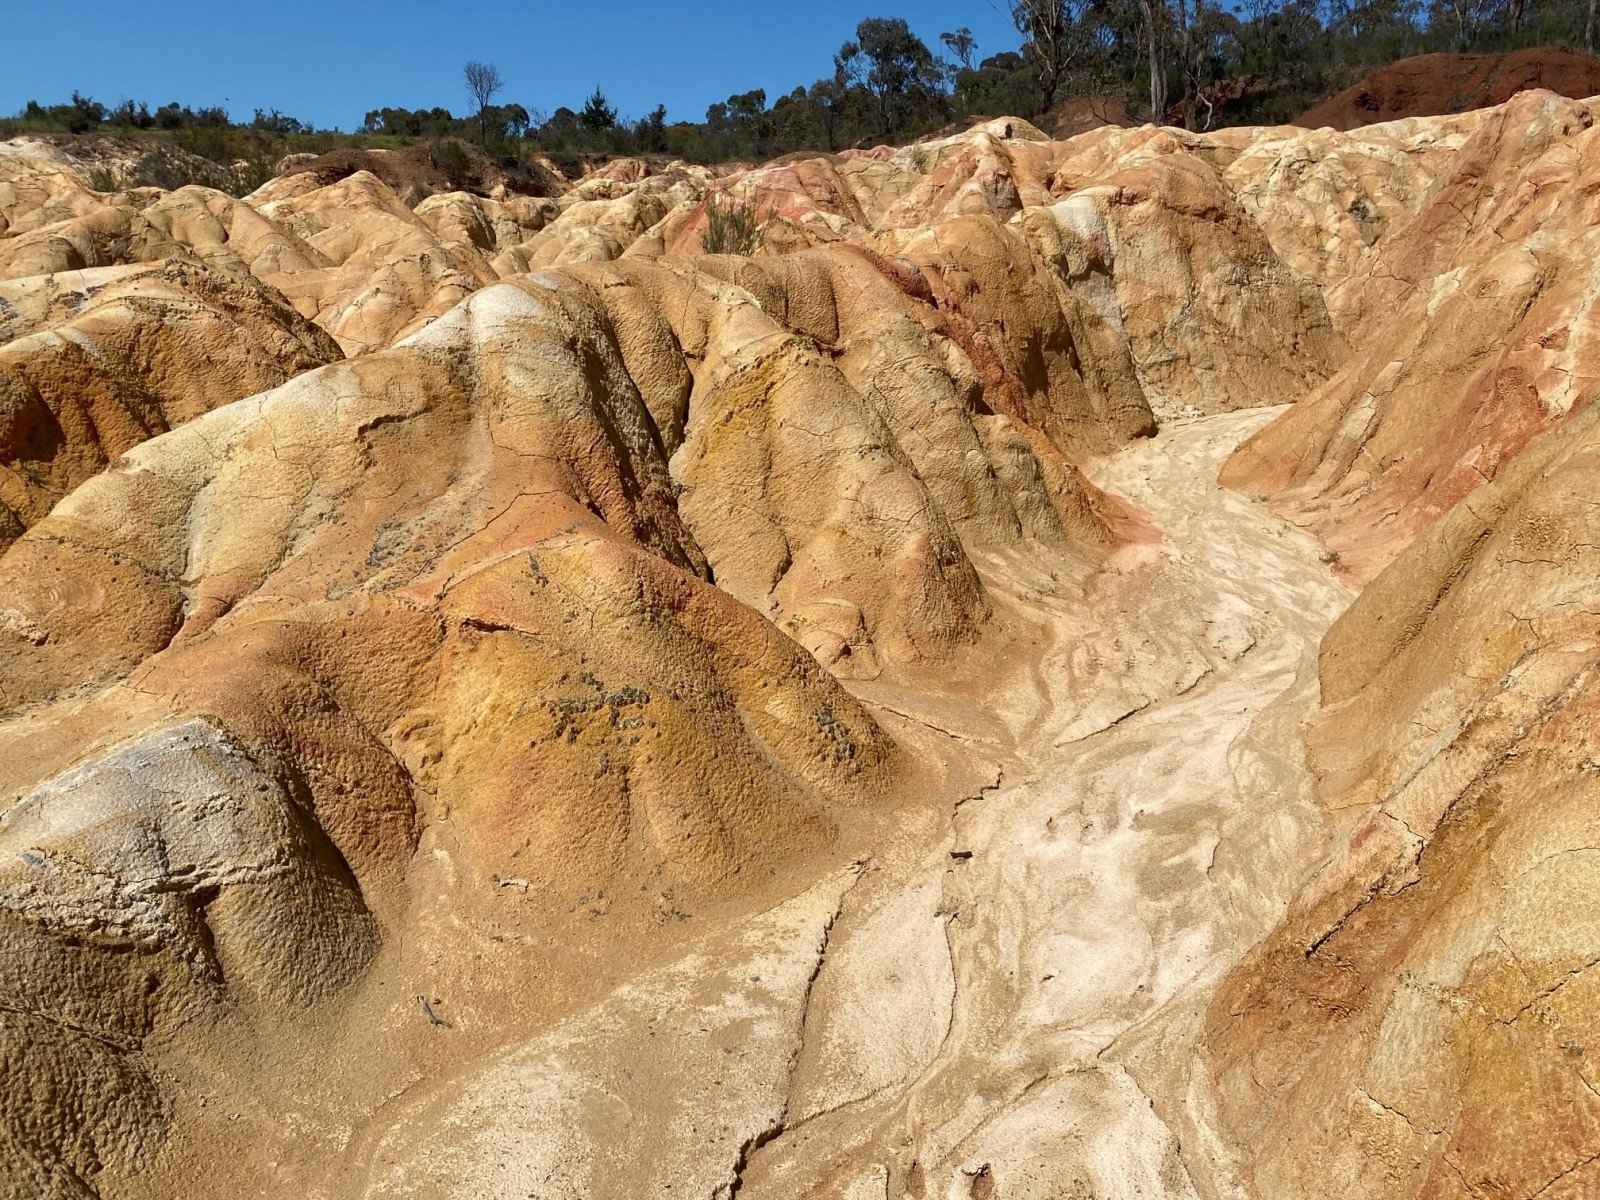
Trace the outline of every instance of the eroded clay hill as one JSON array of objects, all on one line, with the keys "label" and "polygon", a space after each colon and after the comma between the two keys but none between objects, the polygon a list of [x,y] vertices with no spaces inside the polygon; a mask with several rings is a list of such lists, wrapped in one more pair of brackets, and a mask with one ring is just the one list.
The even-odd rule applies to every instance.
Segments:
[{"label": "eroded clay hill", "polygon": [[1228,1114],[1262,1150],[1254,1175],[1262,1194],[1587,1196],[1600,1188],[1600,1101],[1591,1051],[1600,1029],[1591,968],[1600,955],[1592,911],[1595,861],[1596,599],[1595,408],[1593,237],[1600,147],[1590,106],[1534,92],[1484,116],[1406,227],[1372,252],[1347,320],[1362,347],[1339,373],[1240,449],[1222,475],[1231,485],[1263,493],[1323,536],[1353,577],[1371,581],[1323,642],[1322,709],[1308,735],[1320,795],[1351,831],[1291,909],[1288,920],[1233,978],[1210,1014]]},{"label": "eroded clay hill", "polygon": [[[1600,1151],[1600,1085],[1585,1074],[1600,1008],[1584,991],[1600,938],[1589,916],[1594,545],[1589,314],[1595,154],[1589,105],[1532,91],[1495,110],[1352,131],[1101,129],[1064,142],[1007,119],[946,140],[735,171],[619,162],[552,197],[397,194],[374,173],[287,172],[242,201],[198,187],[99,193],[66,155],[25,141],[0,145],[0,568],[0,1195],[23,1197],[398,1196],[1580,1196]],[[751,257],[705,254],[706,207],[755,204],[762,242]]]}]

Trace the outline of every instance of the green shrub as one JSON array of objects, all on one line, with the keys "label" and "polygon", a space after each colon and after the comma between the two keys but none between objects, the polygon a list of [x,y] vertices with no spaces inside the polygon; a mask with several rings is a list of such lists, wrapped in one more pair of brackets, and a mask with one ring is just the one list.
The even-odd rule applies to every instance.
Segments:
[{"label": "green shrub", "polygon": [[173,136],[175,142],[182,148],[190,153],[220,164],[230,163],[238,156],[240,139],[229,128],[215,125],[196,125],[179,129]]},{"label": "green shrub", "polygon": [[760,245],[762,225],[754,200],[739,200],[726,193],[713,193],[706,201],[707,224],[702,240],[705,251],[714,254],[752,255]]},{"label": "green shrub", "polygon": [[174,190],[191,184],[216,189],[237,197],[246,195],[273,177],[273,167],[264,157],[252,156],[227,165],[210,163],[174,154],[159,148],[144,153],[126,173],[116,176],[106,175],[113,179],[113,188],[103,189],[92,183],[98,191],[147,186]]},{"label": "green shrub", "polygon": [[430,156],[434,166],[443,174],[451,187],[459,190],[465,187],[471,176],[471,161],[466,151],[458,140],[448,139],[433,144],[430,148]]},{"label": "green shrub", "polygon": [[221,189],[237,197],[246,196],[273,178],[275,173],[273,164],[261,157],[252,157],[234,166],[232,180]]},{"label": "green shrub", "polygon": [[123,177],[120,184],[125,187],[156,187],[172,190],[191,184],[215,187],[221,182],[211,170],[197,167],[191,162],[158,149],[143,154]]}]

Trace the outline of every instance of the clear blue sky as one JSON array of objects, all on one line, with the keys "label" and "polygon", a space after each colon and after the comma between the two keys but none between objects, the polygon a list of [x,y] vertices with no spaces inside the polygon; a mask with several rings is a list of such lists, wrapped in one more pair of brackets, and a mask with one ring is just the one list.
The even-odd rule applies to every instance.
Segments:
[{"label": "clear blue sky", "polygon": [[500,100],[550,111],[563,104],[576,109],[597,83],[626,116],[637,117],[664,102],[670,119],[702,120],[707,104],[759,86],[772,99],[831,70],[831,56],[864,16],[903,16],[937,53],[939,32],[964,25],[974,30],[981,56],[1016,47],[1018,39],[1001,12],[1004,0],[460,0],[453,3],[352,0],[170,0],[0,0],[0,114],[14,113],[32,98],[46,104],[65,102],[74,89],[110,105],[126,99],[226,106],[237,120],[271,107],[323,127],[353,129],[368,109],[384,106],[467,108],[460,67],[468,57],[495,63],[507,83]]}]

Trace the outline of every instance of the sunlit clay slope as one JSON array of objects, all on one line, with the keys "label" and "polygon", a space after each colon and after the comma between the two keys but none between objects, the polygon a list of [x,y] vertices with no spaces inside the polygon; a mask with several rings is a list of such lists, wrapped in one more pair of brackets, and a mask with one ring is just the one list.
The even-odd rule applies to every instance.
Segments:
[{"label": "sunlit clay slope", "polygon": [[279,384],[295,374],[342,357],[331,338],[297,313],[279,294],[252,279],[231,277],[194,263],[170,262],[97,268],[0,281],[0,546],[46,515],[55,502],[132,446],[210,409]]},{"label": "sunlit clay slope", "polygon": [[1248,1179],[1260,1195],[1584,1197],[1600,1188],[1600,1098],[1591,1061],[1600,1013],[1591,969],[1600,957],[1600,932],[1592,918],[1596,746],[1596,421],[1592,342],[1594,135],[1588,106],[1530,94],[1486,115],[1412,227],[1375,252],[1372,286],[1400,307],[1392,328],[1374,312],[1354,364],[1241,448],[1223,478],[1276,492],[1285,509],[1324,532],[1357,579],[1377,573],[1322,644],[1322,709],[1308,734],[1319,799],[1337,814],[1337,848],[1292,905],[1287,919],[1229,980],[1208,1016],[1227,1129],[1253,1152]]},{"label": "sunlit clay slope", "polygon": [[[1589,920],[1596,526],[1588,336],[1591,109],[1533,91],[1492,110],[1355,129],[1100,129],[1064,142],[1007,119],[939,140],[728,171],[623,159],[548,196],[397,193],[378,158],[347,174],[294,167],[242,200],[198,187],[100,192],[65,152],[18,139],[0,148],[0,1196],[22,1198],[945,1197],[1579,1197],[1600,1186],[1600,1081],[1588,1077],[1600,928]],[[751,254],[706,254],[709,205],[749,204],[761,226]]]},{"label": "sunlit clay slope", "polygon": [[1230,487],[1274,495],[1281,507],[1313,525],[1357,579],[1367,579],[1450,508],[1514,461],[1530,441],[1590,402],[1600,377],[1596,353],[1595,194],[1600,175],[1600,138],[1589,106],[1545,93],[1527,93],[1482,114],[1410,219],[1389,222],[1353,272],[1329,283],[1330,308],[1342,317],[1356,347],[1340,372],[1241,449],[1222,476]]}]

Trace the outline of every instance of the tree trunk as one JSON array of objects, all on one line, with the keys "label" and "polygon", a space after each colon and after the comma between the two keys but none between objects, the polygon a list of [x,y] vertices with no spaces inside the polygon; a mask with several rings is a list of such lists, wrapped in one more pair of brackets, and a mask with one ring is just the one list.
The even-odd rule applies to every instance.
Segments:
[{"label": "tree trunk", "polygon": [[1048,114],[1058,92],[1065,65],[1065,29],[1053,18],[1048,25],[1041,27],[1035,37],[1035,52],[1041,56],[1040,72],[1042,99],[1041,112]]},{"label": "tree trunk", "polygon": [[1155,124],[1163,124],[1167,102],[1165,73],[1160,53],[1160,41],[1156,18],[1156,6],[1154,0],[1139,0],[1146,26],[1149,67],[1151,121]]},{"label": "tree trunk", "polygon": [[1050,113],[1054,98],[1059,86],[1060,72],[1060,66],[1046,66],[1043,71],[1041,88],[1042,96],[1042,105],[1041,112],[1045,114]]},{"label": "tree trunk", "polygon": [[1592,53],[1594,49],[1594,32],[1596,20],[1596,0],[1588,0],[1584,37],[1585,50]]},{"label": "tree trunk", "polygon": [[[1188,0],[1175,0],[1174,7],[1178,34],[1182,91],[1180,102],[1180,119],[1184,128],[1192,130],[1195,126],[1195,87],[1197,72],[1194,68],[1193,26],[1188,9]],[[1198,19],[1198,0],[1194,17]]]}]

